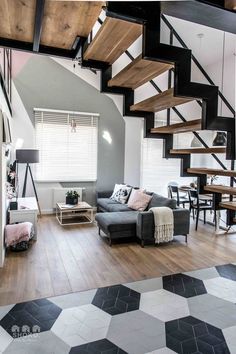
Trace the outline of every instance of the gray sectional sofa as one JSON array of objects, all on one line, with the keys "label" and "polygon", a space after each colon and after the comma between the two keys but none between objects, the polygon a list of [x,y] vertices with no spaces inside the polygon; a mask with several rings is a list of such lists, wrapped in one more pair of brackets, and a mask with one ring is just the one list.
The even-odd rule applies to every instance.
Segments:
[{"label": "gray sectional sofa", "polygon": [[146,244],[154,243],[154,227],[155,229],[153,213],[148,210],[152,207],[157,207],[166,206],[173,209],[174,221],[174,235],[184,235],[187,243],[187,236],[189,232],[190,218],[189,210],[176,207],[176,200],[167,198],[154,193],[147,193],[152,195],[152,198],[146,210],[141,212],[129,208],[127,204],[122,204],[111,199],[112,191],[101,191],[97,193],[97,210],[98,212],[95,217],[98,227],[100,233],[101,229],[109,239],[110,246],[114,239],[135,238],[140,242],[142,247]]}]

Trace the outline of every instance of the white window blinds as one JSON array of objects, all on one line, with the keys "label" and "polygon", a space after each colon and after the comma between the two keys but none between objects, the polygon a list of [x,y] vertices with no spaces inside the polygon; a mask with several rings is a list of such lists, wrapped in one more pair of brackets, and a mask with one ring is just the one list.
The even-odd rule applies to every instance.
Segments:
[{"label": "white window blinds", "polygon": [[95,181],[97,178],[97,150],[98,128],[98,114],[79,113],[62,111],[45,110],[35,109],[36,146],[39,150],[40,158],[40,163],[36,165],[36,179],[39,181]]}]

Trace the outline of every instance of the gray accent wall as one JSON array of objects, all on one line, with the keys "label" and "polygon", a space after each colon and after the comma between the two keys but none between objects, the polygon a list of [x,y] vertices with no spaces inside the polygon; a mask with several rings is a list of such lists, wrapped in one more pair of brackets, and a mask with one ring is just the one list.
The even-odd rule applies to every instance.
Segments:
[{"label": "gray accent wall", "polygon": [[[34,126],[34,108],[44,108],[62,110],[67,110],[98,113],[100,114],[99,122],[98,145],[98,163],[97,184],[86,183],[86,200],[94,205],[96,190],[109,189],[113,188],[114,184],[124,180],[124,163],[125,141],[125,122],[111,98],[101,93],[92,86],[57,63],[49,57],[35,55],[31,57],[25,66],[15,78],[14,83],[28,115],[26,119],[30,119]],[[112,139],[111,145],[103,138],[104,131],[108,131]],[[69,184],[63,183],[63,187],[76,186],[81,186],[78,180]]]}]

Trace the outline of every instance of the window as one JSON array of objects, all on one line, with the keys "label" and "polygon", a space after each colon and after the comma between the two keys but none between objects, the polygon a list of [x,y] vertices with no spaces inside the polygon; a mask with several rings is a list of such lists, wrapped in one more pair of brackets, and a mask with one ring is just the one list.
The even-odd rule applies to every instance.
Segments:
[{"label": "window", "polygon": [[95,181],[97,178],[97,150],[98,128],[98,114],[49,110],[35,109],[36,145],[39,150],[40,163],[36,165],[36,177],[37,181]]},{"label": "window", "polygon": [[[155,139],[143,138],[141,148],[141,187],[154,192],[167,196],[167,187],[168,183],[174,181],[180,185],[190,184],[195,178],[184,177],[180,177],[180,171],[181,159],[167,159],[163,158],[163,139]],[[179,148],[190,146],[191,141],[192,137],[190,132],[185,134],[177,135],[174,138],[175,146]]]}]

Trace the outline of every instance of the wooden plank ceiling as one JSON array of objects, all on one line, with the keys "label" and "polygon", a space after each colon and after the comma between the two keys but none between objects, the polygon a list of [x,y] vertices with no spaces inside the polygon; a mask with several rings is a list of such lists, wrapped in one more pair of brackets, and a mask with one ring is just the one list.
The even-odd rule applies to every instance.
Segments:
[{"label": "wooden plank ceiling", "polygon": [[[91,31],[102,9],[104,2],[100,1],[70,1],[46,0],[43,15],[41,39],[40,44],[51,47],[66,49],[72,49],[72,46],[77,36],[87,37]],[[36,0],[0,0],[0,37],[29,43],[33,43],[36,9]]]}]

